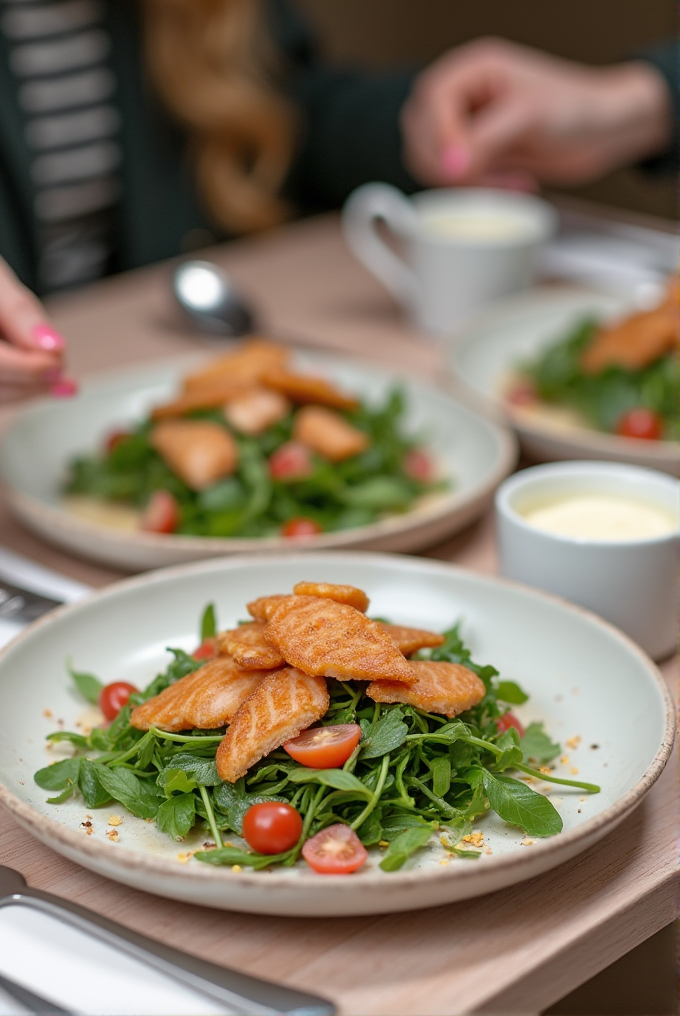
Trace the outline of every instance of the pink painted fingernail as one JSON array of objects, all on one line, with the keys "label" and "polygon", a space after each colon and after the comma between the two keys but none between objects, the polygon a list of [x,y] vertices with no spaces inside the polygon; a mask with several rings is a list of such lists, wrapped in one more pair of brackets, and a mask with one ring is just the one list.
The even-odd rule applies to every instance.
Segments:
[{"label": "pink painted fingernail", "polygon": [[50,388],[50,393],[52,396],[60,398],[65,397],[70,397],[74,395],[78,392],[78,384],[73,380],[68,378],[64,378]]},{"label": "pink painted fingernail", "polygon": [[452,145],[444,151],[441,160],[441,167],[446,174],[453,179],[460,177],[467,171],[470,165],[470,158],[469,153],[458,145]]},{"label": "pink painted fingernail", "polygon": [[66,345],[64,338],[52,327],[46,324],[37,324],[32,331],[32,337],[34,342],[37,347],[45,351],[60,351],[64,349]]}]

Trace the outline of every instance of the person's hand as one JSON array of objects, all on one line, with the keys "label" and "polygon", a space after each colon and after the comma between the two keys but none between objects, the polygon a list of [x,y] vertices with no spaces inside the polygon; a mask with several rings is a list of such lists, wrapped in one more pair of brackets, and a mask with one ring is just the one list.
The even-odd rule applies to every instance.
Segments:
[{"label": "person's hand", "polygon": [[32,292],[22,285],[4,260],[0,259],[0,403],[34,395],[47,393],[57,396],[71,396],[77,391],[77,384],[64,373],[63,355],[65,348],[65,341],[49,322],[44,308]]},{"label": "person's hand", "polygon": [[401,114],[405,165],[421,183],[431,186],[490,184],[534,188],[538,183],[571,184],[587,182],[620,165],[634,162],[662,151],[671,135],[671,109],[667,85],[661,75],[644,62],[632,62],[601,68],[572,63],[514,43],[488,37],[445,53],[418,77]]}]

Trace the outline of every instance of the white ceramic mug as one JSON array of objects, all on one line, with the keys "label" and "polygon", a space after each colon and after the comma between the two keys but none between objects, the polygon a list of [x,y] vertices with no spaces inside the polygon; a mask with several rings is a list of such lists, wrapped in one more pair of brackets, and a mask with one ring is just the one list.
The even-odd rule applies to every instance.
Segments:
[{"label": "white ceramic mug", "polygon": [[[653,470],[611,462],[585,461],[550,464],[523,470],[506,480],[496,492],[496,508],[501,573],[510,578],[555,593],[592,610],[624,631],[655,659],[667,657],[677,648],[680,601],[680,480]],[[561,535],[532,525],[527,516],[535,508],[558,503],[565,498],[591,494],[652,506],[668,514],[669,528],[665,534],[629,539],[607,539]]]},{"label": "white ceramic mug", "polygon": [[[409,199],[389,184],[373,183],[362,186],[349,197],[343,212],[344,233],[351,250],[367,269],[377,276],[407,311],[416,326],[435,335],[447,335],[470,314],[492,300],[529,287],[533,283],[537,251],[556,229],[558,219],[551,205],[530,195],[490,189],[445,189],[422,192]],[[384,223],[404,245],[403,259],[384,241],[375,228],[378,222]]]}]

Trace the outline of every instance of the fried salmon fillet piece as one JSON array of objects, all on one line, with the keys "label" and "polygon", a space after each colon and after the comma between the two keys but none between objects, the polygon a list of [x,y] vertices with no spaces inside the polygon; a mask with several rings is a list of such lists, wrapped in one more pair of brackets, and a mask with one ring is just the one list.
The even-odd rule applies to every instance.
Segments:
[{"label": "fried salmon fillet piece", "polygon": [[257,436],[281,420],[289,413],[291,406],[288,400],[278,392],[262,388],[251,388],[231,399],[224,408],[224,415],[228,423],[241,433],[251,436]]},{"label": "fried salmon fillet piece", "polygon": [[151,418],[155,421],[181,417],[195,410],[203,409],[218,408],[243,395],[251,389],[253,385],[247,385],[237,380],[233,380],[216,378],[212,383],[186,391],[167,403],[155,407],[151,413]]},{"label": "fried salmon fillet piece", "polygon": [[293,588],[293,593],[297,595],[327,598],[349,605],[365,614],[369,604],[369,599],[364,591],[350,585],[309,582],[299,582]]},{"label": "fried salmon fillet piece", "polygon": [[339,409],[351,410],[357,408],[359,404],[356,399],[345,394],[324,378],[292,373],[282,369],[276,369],[263,374],[261,380],[264,385],[281,393],[295,403],[324,405]]},{"label": "fried salmon fillet piece", "polygon": [[238,448],[233,437],[225,428],[214,422],[202,420],[177,420],[163,420],[152,429],[150,443],[174,472],[192,489],[201,490],[234,472],[238,461]]},{"label": "fried salmon fillet piece", "polygon": [[193,728],[212,729],[220,727],[229,722],[242,704],[254,691],[269,672],[264,670],[243,670],[230,657],[219,657],[206,663],[197,670],[175,682],[159,694],[132,709],[130,724],[139,730],[147,730],[152,726],[174,732]]},{"label": "fried salmon fillet piece", "polygon": [[217,750],[216,759],[217,770],[221,779],[233,783],[247,772],[252,765],[321,718],[327,712],[330,700],[324,679],[305,674],[292,667],[270,672],[237,712]]},{"label": "fried salmon fillet piece", "polygon": [[248,611],[255,620],[260,621],[267,621],[284,600],[288,598],[288,594],[272,594],[272,595],[260,597],[246,605]]},{"label": "fried salmon fillet piece", "polygon": [[289,351],[284,347],[263,339],[253,339],[244,343],[235,351],[213,360],[203,369],[187,376],[184,381],[184,390],[187,392],[211,386],[218,382],[238,383],[243,386],[252,387],[259,384],[266,373],[284,369],[290,357]]},{"label": "fried salmon fillet piece", "polygon": [[339,462],[364,452],[369,445],[369,438],[364,432],[353,426],[338,413],[331,409],[315,405],[310,405],[300,409],[295,417],[293,427],[293,438],[332,462]]},{"label": "fried salmon fillet piece", "polygon": [[675,348],[680,351],[680,315],[676,290],[672,286],[663,303],[658,307],[638,313],[612,325],[599,328],[591,342],[581,355],[581,366],[586,373],[596,374],[613,365],[630,370],[641,370]]},{"label": "fried salmon fillet piece", "polygon": [[261,669],[268,670],[284,666],[285,662],[283,658],[276,649],[265,640],[263,633],[266,626],[266,622],[254,621],[240,626],[235,629],[218,633],[216,637],[216,644],[219,652],[231,655],[238,665],[246,670]]},{"label": "fried salmon fillet piece", "polygon": [[445,638],[441,634],[409,627],[378,622],[380,626],[390,637],[399,650],[406,656],[410,655],[423,648],[435,647],[444,644]]},{"label": "fried salmon fillet piece", "polygon": [[376,702],[392,703],[399,702],[410,704],[427,712],[441,714],[451,718],[478,704],[485,695],[485,685],[479,677],[462,665],[447,662],[409,661],[409,666],[415,679],[410,686],[395,682],[372,682],[365,693]]},{"label": "fried salmon fillet piece", "polygon": [[264,638],[277,649],[288,663],[308,674],[337,678],[341,680],[403,681],[410,685],[416,679],[403,655],[380,625],[349,605],[326,598],[293,595],[283,598],[271,615],[264,633]]}]

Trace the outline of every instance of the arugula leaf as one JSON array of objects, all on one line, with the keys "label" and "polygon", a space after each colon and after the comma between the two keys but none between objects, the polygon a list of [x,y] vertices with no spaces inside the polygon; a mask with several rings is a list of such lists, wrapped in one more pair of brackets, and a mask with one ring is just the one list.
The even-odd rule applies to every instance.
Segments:
[{"label": "arugula leaf", "polygon": [[217,630],[216,611],[213,603],[209,603],[206,607],[201,618],[200,635],[201,643],[211,638],[215,637]]},{"label": "arugula leaf", "polygon": [[53,743],[57,743],[66,741],[72,743],[75,747],[88,748],[88,739],[82,735],[77,733],[64,731],[57,731],[46,736],[46,740]]},{"label": "arugula leaf", "polygon": [[163,788],[168,799],[176,792],[188,793],[194,790],[198,784],[185,770],[168,767],[159,773],[157,780],[157,784]]},{"label": "arugula leaf", "polygon": [[317,783],[331,787],[337,790],[351,792],[370,800],[373,796],[372,792],[355,776],[351,773],[341,769],[313,770],[301,768],[290,772],[289,780],[294,783]]},{"label": "arugula leaf", "polygon": [[287,798],[278,795],[255,793],[257,794],[245,794],[245,782],[242,778],[234,784],[224,783],[217,787],[213,793],[213,801],[216,807],[226,815],[230,827],[238,836],[242,835],[242,825],[245,814],[252,805],[272,801],[278,801],[284,803],[289,803]]},{"label": "arugula leaf", "polygon": [[508,823],[518,826],[528,834],[541,837],[550,836],[560,832],[563,827],[562,819],[548,798],[534,791],[524,783],[507,776],[497,775],[484,769],[483,774],[484,789],[493,810]]},{"label": "arugula leaf", "polygon": [[266,855],[255,853],[251,853],[232,847],[222,847],[224,848],[205,851],[199,851],[194,854],[195,859],[205,863],[216,865],[233,865],[250,866],[257,870],[273,864],[280,863],[289,857],[289,852],[276,855]]},{"label": "arugula leaf", "polygon": [[123,804],[132,814],[142,818],[154,818],[157,813],[160,803],[153,786],[146,780],[141,779],[128,769],[120,768],[112,769],[98,762],[91,762],[101,784],[111,797]]},{"label": "arugula leaf", "polygon": [[432,833],[432,827],[411,827],[400,834],[391,842],[385,855],[380,863],[380,868],[385,871],[394,871],[400,868],[410,856],[427,843]]},{"label": "arugula leaf", "polygon": [[180,793],[161,803],[156,814],[156,824],[158,829],[176,840],[183,840],[195,824],[196,813],[195,796],[191,793]]},{"label": "arugula leaf", "polygon": [[66,666],[69,673],[77,689],[81,696],[91,703],[97,705],[99,701],[99,697],[104,685],[100,680],[90,673],[77,671],[73,669],[70,658],[68,658]]},{"label": "arugula leaf", "polygon": [[516,682],[504,680],[497,683],[495,688],[497,698],[504,702],[517,705],[525,703],[529,697]]},{"label": "arugula leaf", "polygon": [[88,808],[96,808],[102,806],[110,801],[112,796],[103,786],[98,776],[96,768],[93,762],[83,757],[80,767],[77,784],[85,803]]},{"label": "arugula leaf", "polygon": [[559,755],[561,750],[560,745],[552,741],[545,732],[543,723],[533,722],[526,729],[524,737],[520,740],[520,747],[525,759],[532,759],[541,764],[546,764]]},{"label": "arugula leaf", "polygon": [[404,742],[408,733],[408,727],[403,721],[404,711],[399,707],[395,707],[384,712],[373,729],[372,733],[362,740],[362,746],[360,756],[362,760],[380,757],[401,746]]},{"label": "arugula leaf", "polygon": [[449,792],[451,784],[451,762],[449,756],[440,756],[432,759],[429,764],[432,775],[432,790],[435,795],[442,798]]},{"label": "arugula leaf", "polygon": [[[181,770],[191,776],[196,784],[207,786],[216,786],[223,783],[217,772],[215,760],[198,757],[187,752],[181,752],[173,755],[168,759],[166,769],[174,771]],[[160,786],[166,786],[162,780],[164,769],[158,776],[158,782]]]},{"label": "arugula leaf", "polygon": [[61,790],[76,784],[80,767],[81,758],[75,757],[62,760],[39,770],[34,775],[34,780],[43,790]]}]

